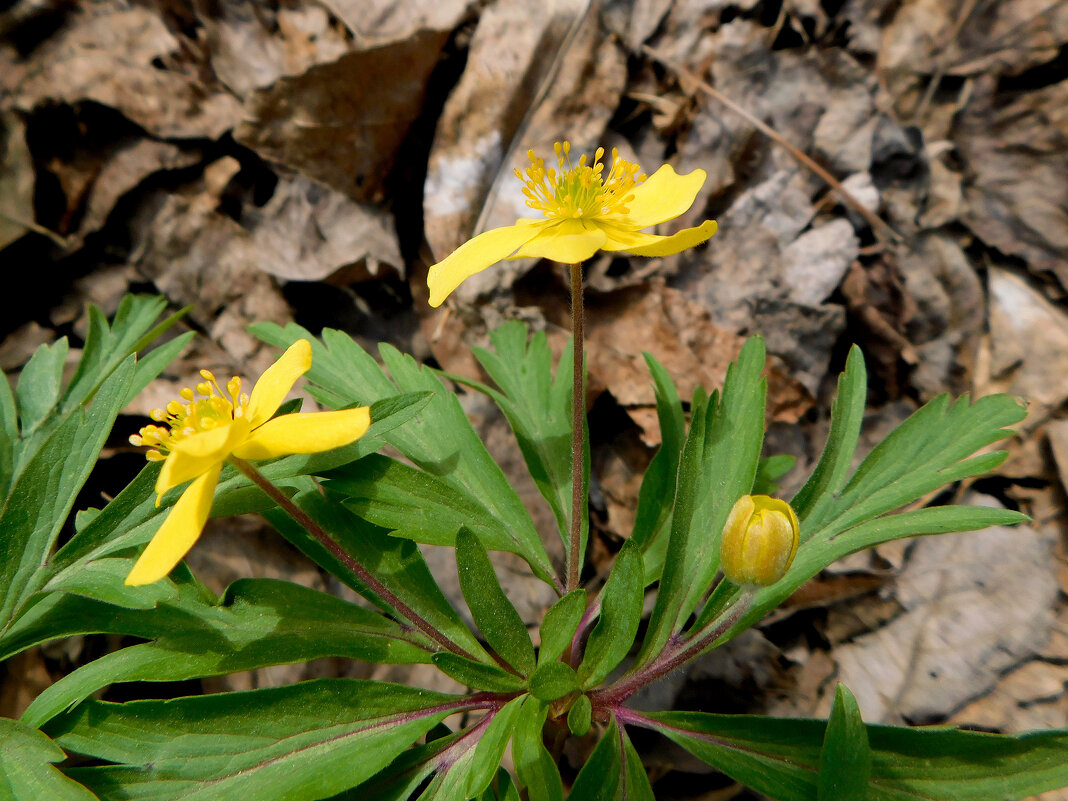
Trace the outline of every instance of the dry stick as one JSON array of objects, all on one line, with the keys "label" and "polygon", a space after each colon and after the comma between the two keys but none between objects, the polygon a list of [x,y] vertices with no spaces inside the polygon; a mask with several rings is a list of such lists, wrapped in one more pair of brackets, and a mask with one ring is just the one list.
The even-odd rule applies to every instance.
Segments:
[{"label": "dry stick", "polygon": [[862,216],[875,230],[894,243],[902,242],[904,238],[886,222],[865,207],[828,172],[772,128],[688,70],[659,54],[647,45],[641,46],[645,53],[695,85],[711,97],[717,100],[739,115],[769,138],[783,147],[800,163],[818,176],[837,192],[845,204]]},{"label": "dry stick", "polygon": [[231,455],[229,461],[305,529],[336,558],[374,592],[433,641],[454,654],[474,661],[479,661],[461,647],[454,643],[400,599],[338,545],[318,524],[250,463]]},{"label": "dry stick", "polygon": [[581,522],[585,508],[585,499],[583,495],[584,416],[585,412],[583,355],[584,351],[584,316],[582,286],[582,264],[570,264],[570,281],[572,304],[573,360],[572,423],[572,504],[569,549],[567,556],[568,569],[565,592],[569,592],[579,586],[581,555]]}]

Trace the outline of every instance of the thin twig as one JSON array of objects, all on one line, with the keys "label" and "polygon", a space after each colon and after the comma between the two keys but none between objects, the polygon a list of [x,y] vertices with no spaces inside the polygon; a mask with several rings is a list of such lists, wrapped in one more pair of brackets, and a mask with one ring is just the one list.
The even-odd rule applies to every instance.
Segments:
[{"label": "thin twig", "polygon": [[584,516],[586,503],[583,495],[584,433],[585,402],[584,395],[584,314],[581,264],[571,264],[570,269],[570,281],[572,304],[573,358],[572,425],[572,452],[571,456],[572,484],[572,503],[569,546],[567,557],[567,578],[564,592],[569,592],[579,586],[582,554],[581,549],[581,522]]},{"label": "thin twig", "polygon": [[862,204],[835,178],[826,170],[767,124],[702,80],[698,76],[644,44],[641,49],[648,55],[695,85],[712,98],[717,100],[743,118],[766,136],[787,150],[792,157],[828,184],[840,197],[844,203],[858,213],[871,225],[874,230],[893,242],[900,243],[905,239],[891,226]]}]

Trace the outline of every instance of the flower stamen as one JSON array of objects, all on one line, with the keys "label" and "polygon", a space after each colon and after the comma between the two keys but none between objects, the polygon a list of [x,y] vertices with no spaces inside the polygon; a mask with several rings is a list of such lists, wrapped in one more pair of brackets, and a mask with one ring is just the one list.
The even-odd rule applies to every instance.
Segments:
[{"label": "flower stamen", "polygon": [[164,408],[152,409],[149,413],[151,420],[164,425],[147,425],[128,439],[135,447],[149,447],[145,457],[150,461],[162,461],[180,440],[232,423],[235,419],[246,417],[249,396],[241,392],[242,381],[239,377],[232,377],[226,384],[228,400],[211,371],[201,370],[200,374],[205,381],[198,383],[194,389],[182,388],[179,392],[180,400],[170,400]]},{"label": "flower stamen", "polygon": [[639,165],[620,158],[617,149],[612,149],[612,165],[605,179],[604,148],[597,148],[592,165],[587,163],[587,157],[584,153],[575,165],[570,158],[570,143],[565,141],[553,144],[559,170],[546,166],[543,159],[537,157],[533,150],[528,151],[529,165],[525,171],[515,170],[515,174],[524,184],[523,192],[528,206],[542,212],[545,217],[552,219],[587,219],[624,218],[629,212],[626,205],[633,197],[633,189],[648,178]]}]

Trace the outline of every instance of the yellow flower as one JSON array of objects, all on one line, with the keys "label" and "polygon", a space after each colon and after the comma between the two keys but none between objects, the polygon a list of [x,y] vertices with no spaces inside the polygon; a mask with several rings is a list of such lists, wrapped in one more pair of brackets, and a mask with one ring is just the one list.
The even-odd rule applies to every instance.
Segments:
[{"label": "yellow flower", "polygon": [[724,527],[721,542],[721,567],[728,580],[739,585],[769,586],[782,578],[792,563],[799,544],[799,527],[796,515],[787,502],[764,495],[743,495],[733,506]]},{"label": "yellow flower", "polygon": [[152,583],[166,576],[191,549],[208,518],[221,469],[228,457],[251,460],[271,459],[282,455],[315,453],[347,445],[364,435],[370,423],[369,407],[338,411],[290,414],[271,419],[297,379],[311,367],[312,350],[308,340],[298,340],[262,375],[249,396],[241,392],[241,379],[234,377],[226,384],[227,400],[211,372],[201,370],[204,382],[181,391],[181,401],[171,401],[165,409],[154,409],[150,416],[163,426],[149,425],[130,438],[131,444],[148,446],[147,459],[164,462],[156,483],[157,507],[163,494],[193,478],[125,580],[125,585],[136,586]]},{"label": "yellow flower", "polygon": [[501,260],[535,257],[571,264],[583,262],[600,250],[644,256],[666,256],[707,241],[716,231],[718,223],[710,220],[667,237],[644,233],[639,230],[673,219],[690,208],[707,174],[701,169],[680,176],[667,164],[647,178],[638,165],[619,158],[613,148],[611,171],[604,177],[603,148],[598,148],[591,166],[584,154],[574,166],[570,160],[570,145],[567,141],[554,145],[559,170],[545,167],[544,161],[528,151],[530,163],[525,172],[514,171],[523,183],[528,206],[543,213],[543,219],[521,218],[512,226],[494,229],[474,237],[429,270],[430,305],[437,307],[466,279]]}]

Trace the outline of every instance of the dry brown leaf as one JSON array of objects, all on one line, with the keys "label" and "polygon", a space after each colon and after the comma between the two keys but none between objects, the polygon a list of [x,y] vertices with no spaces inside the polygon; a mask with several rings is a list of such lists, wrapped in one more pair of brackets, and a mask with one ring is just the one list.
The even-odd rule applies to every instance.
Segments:
[{"label": "dry brown leaf", "polygon": [[30,153],[25,140],[25,126],[18,116],[9,112],[0,112],[0,250],[30,230],[34,221],[34,203],[35,173]]},{"label": "dry brown leaf", "polygon": [[240,118],[240,106],[232,96],[202,84],[197,78],[168,67],[163,62],[181,52],[181,44],[157,15],[144,8],[104,2],[79,6],[60,33],[48,39],[25,60],[12,51],[0,51],[0,87],[12,96],[15,106],[27,112],[39,104],[58,101],[72,104],[88,100],[117,109],[128,118],[160,138],[217,138]]},{"label": "dry brown leaf", "polygon": [[1068,129],[1068,81],[1003,99],[996,91],[992,78],[978,82],[981,89],[962,117],[956,141],[965,165],[965,222],[978,239],[1006,253],[1026,260],[1032,270],[1053,273],[1064,288],[1068,289],[1068,146],[1065,134]]},{"label": "dry brown leaf", "polygon": [[477,4],[476,0],[322,0],[322,4],[331,10],[352,32],[360,46],[380,44],[386,41],[401,41],[409,38],[420,30],[450,31],[458,26]]},{"label": "dry brown leaf", "polygon": [[255,89],[268,86],[284,75],[296,75],[316,64],[336,60],[351,49],[344,28],[331,20],[325,8],[312,4],[278,8],[252,0],[220,0],[210,5],[195,4],[194,9],[206,33],[206,45],[212,69],[221,82],[239,96],[244,97]]},{"label": "dry brown leaf", "polygon": [[[985,694],[997,683],[1000,673],[1030,657],[1048,641],[1058,594],[1055,568],[1049,559],[1057,537],[1054,531],[1020,527],[992,527],[981,531],[922,538],[913,543],[907,565],[894,584],[894,596],[906,611],[883,628],[836,649],[833,655],[839,666],[839,679],[855,693],[866,721],[926,723],[943,719],[963,704]],[[966,497],[965,503],[994,504],[986,495]]]},{"label": "dry brown leaf", "polygon": [[282,77],[269,87],[252,92],[246,104],[245,118],[235,132],[235,138],[264,157],[298,171],[357,200],[381,199],[385,191],[383,182],[390,171],[405,136],[422,109],[427,82],[448,35],[440,31],[421,31],[410,39],[350,53],[332,62],[313,66],[300,75]]},{"label": "dry brown leaf", "polygon": [[1068,315],[1046,299],[1017,274],[992,266],[989,271],[989,311],[992,352],[991,371],[994,378],[1002,378],[1006,381],[1004,390],[1048,407],[1054,407],[1068,397],[1068,383],[1063,379],[1068,373]]}]

